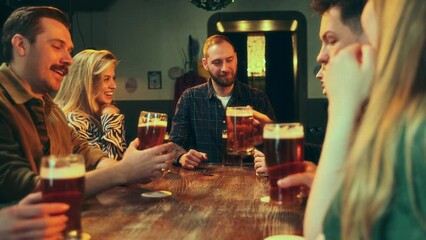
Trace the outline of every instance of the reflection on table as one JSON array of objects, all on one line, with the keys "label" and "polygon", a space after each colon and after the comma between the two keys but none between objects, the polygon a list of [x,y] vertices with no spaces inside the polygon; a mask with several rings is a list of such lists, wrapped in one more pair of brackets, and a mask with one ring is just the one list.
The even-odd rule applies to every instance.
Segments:
[{"label": "reflection on table", "polygon": [[[269,195],[269,186],[268,179],[256,176],[252,166],[240,167],[223,167],[219,165],[206,165],[197,170],[188,170],[176,168],[159,180],[148,184],[142,184],[129,187],[119,187],[103,193],[94,198],[86,200],[83,207],[82,220],[84,231],[89,233],[94,240],[101,239],[261,239],[271,235],[284,234],[302,234],[303,217],[306,199],[288,203],[284,206],[273,205],[260,200]],[[172,192],[172,196],[161,198],[144,198],[140,194],[157,190],[166,190]]]}]

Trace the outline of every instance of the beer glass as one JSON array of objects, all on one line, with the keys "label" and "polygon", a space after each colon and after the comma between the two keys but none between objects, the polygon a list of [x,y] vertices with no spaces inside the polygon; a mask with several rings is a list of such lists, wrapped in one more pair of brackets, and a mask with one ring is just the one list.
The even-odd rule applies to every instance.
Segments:
[{"label": "beer glass", "polygon": [[228,154],[227,147],[227,131],[226,129],[222,131],[222,135],[223,153],[223,157],[222,162],[224,166],[241,166],[242,164],[242,157],[239,155],[232,155]]},{"label": "beer glass", "polygon": [[81,226],[81,212],[84,195],[85,175],[85,168],[84,157],[80,155],[70,155],[58,156],[50,155],[42,158],[40,170],[43,202],[62,202],[67,204],[71,207],[66,212],[68,219],[64,233],[64,239],[82,239],[84,234],[87,237],[87,233],[83,234]]},{"label": "beer glass", "polygon": [[228,154],[232,155],[236,155],[245,156],[250,155],[254,152],[253,135],[253,111],[251,106],[246,106],[242,107],[227,107],[226,112],[227,136],[227,150]]},{"label": "beer glass", "polygon": [[141,150],[153,147],[161,144],[164,142],[167,125],[167,114],[161,113],[141,111],[138,124],[138,133],[139,145],[138,149]]},{"label": "beer glass", "polygon": [[283,204],[285,201],[289,203],[300,198],[303,190],[302,186],[298,186],[287,188],[279,188],[276,181],[291,174],[303,172],[305,168],[303,161],[304,161],[304,132],[302,124],[298,123],[269,123],[264,126],[263,133],[263,144],[266,164],[270,181],[270,202],[276,204]]}]

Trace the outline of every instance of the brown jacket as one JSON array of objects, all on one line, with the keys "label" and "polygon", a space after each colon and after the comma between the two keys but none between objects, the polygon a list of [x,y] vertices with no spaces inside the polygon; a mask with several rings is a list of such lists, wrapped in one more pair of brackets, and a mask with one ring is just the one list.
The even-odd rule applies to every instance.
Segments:
[{"label": "brown jacket", "polygon": [[[78,134],[72,129],[68,127],[65,115],[48,94],[44,95],[42,100],[36,98],[26,91],[18,78],[10,69],[6,64],[0,65],[0,203],[15,201],[20,199],[32,191],[39,180],[38,171],[41,157],[48,154],[57,155],[76,153],[84,155],[87,169],[93,169],[101,158],[107,157],[99,148],[89,146],[87,141],[80,139]],[[42,143],[43,138],[48,140]],[[45,130],[40,132],[40,128]]]}]

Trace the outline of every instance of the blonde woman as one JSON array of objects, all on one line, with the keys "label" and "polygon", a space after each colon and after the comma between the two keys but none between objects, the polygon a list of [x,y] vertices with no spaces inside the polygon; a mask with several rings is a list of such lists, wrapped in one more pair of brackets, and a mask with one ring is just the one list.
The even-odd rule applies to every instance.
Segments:
[{"label": "blonde woman", "polygon": [[110,158],[117,159],[121,159],[126,148],[124,124],[124,115],[120,113],[119,109],[112,104],[114,93],[116,88],[115,77],[116,79],[115,70],[118,62],[114,54],[106,50],[84,50],[74,56],[74,62],[71,66],[68,74],[64,78],[61,87],[54,100],[60,106],[67,116],[68,124],[78,132],[82,138],[86,139],[93,145],[99,146]]},{"label": "blonde woman", "polygon": [[[362,24],[373,50],[368,47],[352,46],[340,52],[332,61],[326,73],[326,83],[328,90],[330,105],[330,120],[334,121],[343,114],[352,114],[344,108],[359,110],[361,102],[368,96],[369,85],[364,80],[372,77],[371,93],[364,117],[352,140],[347,156],[343,162],[321,161],[309,200],[305,222],[305,235],[309,240],[318,236],[317,228],[312,223],[316,216],[320,223],[326,239],[424,239],[426,235],[426,83],[425,75],[426,57],[425,35],[426,7],[424,0],[370,0],[363,11]],[[340,101],[355,94],[342,93],[339,84],[349,84],[358,95],[359,103],[357,107],[345,106],[348,102]],[[325,217],[319,209],[321,205],[326,206]],[[332,197],[331,204],[325,200],[324,195]],[[337,186],[338,191],[329,191]],[[372,57],[376,50],[376,61]],[[352,113],[354,123],[356,114]],[[372,67],[375,63],[374,72]],[[322,177],[326,174],[328,178]]]}]

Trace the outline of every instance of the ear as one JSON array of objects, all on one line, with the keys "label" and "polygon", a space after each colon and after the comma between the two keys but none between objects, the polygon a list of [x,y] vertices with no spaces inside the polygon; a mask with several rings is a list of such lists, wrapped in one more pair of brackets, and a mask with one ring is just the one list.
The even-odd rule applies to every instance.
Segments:
[{"label": "ear", "polygon": [[206,70],[208,70],[207,65],[207,59],[205,58],[202,59],[203,68]]},{"label": "ear", "polygon": [[27,51],[27,45],[28,41],[25,37],[20,34],[16,34],[12,37],[11,41],[13,50],[13,52],[15,52],[20,56],[22,57],[26,55]]}]

